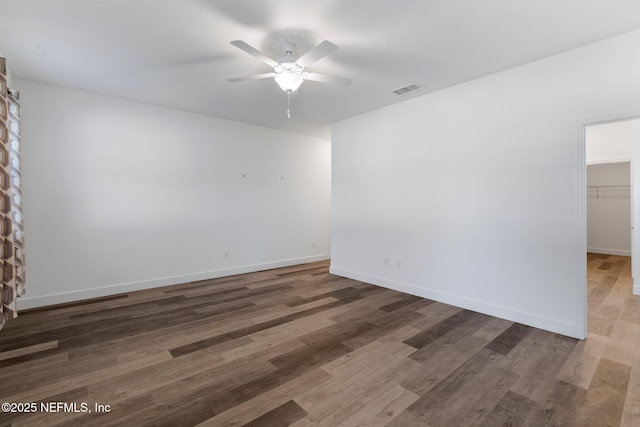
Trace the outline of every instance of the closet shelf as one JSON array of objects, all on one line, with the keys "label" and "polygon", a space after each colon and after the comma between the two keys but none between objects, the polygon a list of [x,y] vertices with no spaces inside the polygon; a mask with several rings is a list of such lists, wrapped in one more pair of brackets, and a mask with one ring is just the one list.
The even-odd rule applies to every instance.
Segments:
[{"label": "closet shelf", "polygon": [[631,192],[630,185],[600,185],[598,186],[587,186],[587,199],[629,199]]}]

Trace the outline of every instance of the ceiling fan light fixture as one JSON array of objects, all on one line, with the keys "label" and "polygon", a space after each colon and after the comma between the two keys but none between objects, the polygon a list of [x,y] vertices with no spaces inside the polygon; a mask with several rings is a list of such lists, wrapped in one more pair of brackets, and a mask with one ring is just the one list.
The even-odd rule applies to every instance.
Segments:
[{"label": "ceiling fan light fixture", "polygon": [[295,91],[299,88],[302,83],[304,79],[302,73],[297,72],[293,71],[283,71],[278,74],[274,78],[276,82],[282,90],[289,93]]},{"label": "ceiling fan light fixture", "polygon": [[233,40],[231,44],[253,56],[272,68],[273,72],[260,74],[238,78],[229,79],[230,82],[235,82],[264,79],[273,77],[277,84],[287,94],[287,118],[291,118],[290,109],[290,95],[298,89],[304,80],[310,80],[323,83],[332,83],[347,86],[351,83],[351,79],[349,79],[316,73],[311,73],[305,70],[307,67],[338,49],[333,43],[325,40],[297,59],[293,57],[292,53],[296,50],[296,45],[290,42],[285,42],[282,46],[285,56],[276,60],[269,57],[241,40]]}]

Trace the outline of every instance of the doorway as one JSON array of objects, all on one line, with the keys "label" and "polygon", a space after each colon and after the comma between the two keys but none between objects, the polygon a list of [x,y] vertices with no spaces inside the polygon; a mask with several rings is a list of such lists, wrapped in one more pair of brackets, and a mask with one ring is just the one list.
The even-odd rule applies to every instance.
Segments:
[{"label": "doorway", "polygon": [[[604,300],[600,301],[597,297],[613,291],[612,295],[632,295],[638,288],[633,285],[632,277],[639,272],[638,261],[633,255],[639,253],[635,247],[639,240],[635,237],[634,225],[637,221],[634,212],[640,212],[640,208],[634,206],[639,198],[634,196],[634,188],[640,188],[634,174],[640,174],[640,145],[640,119],[634,119],[584,125],[585,163],[585,241],[588,254],[582,254],[586,259],[588,273],[586,291],[587,319],[600,317],[589,315],[601,309],[610,308]],[[589,322],[588,331],[597,333],[600,326],[596,323]]]}]

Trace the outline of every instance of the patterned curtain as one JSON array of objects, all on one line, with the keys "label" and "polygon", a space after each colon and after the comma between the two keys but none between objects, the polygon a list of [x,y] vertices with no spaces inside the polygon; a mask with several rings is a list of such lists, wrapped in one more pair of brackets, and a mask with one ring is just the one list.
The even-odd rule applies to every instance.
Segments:
[{"label": "patterned curtain", "polygon": [[2,301],[0,308],[0,330],[6,321],[17,316],[16,303],[16,298],[24,294],[24,247],[21,190],[20,128],[19,119],[20,115],[19,94],[7,88],[7,79],[6,62],[4,58],[0,58],[0,263],[2,275],[0,282],[0,286]]}]

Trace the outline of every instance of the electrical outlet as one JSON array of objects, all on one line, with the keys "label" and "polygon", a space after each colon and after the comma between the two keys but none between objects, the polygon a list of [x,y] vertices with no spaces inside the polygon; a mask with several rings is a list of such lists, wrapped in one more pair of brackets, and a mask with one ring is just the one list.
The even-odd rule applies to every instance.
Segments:
[{"label": "electrical outlet", "polygon": [[390,258],[386,257],[384,259],[384,264],[385,266],[389,266],[389,259]]},{"label": "electrical outlet", "polygon": [[314,248],[316,247],[316,241],[312,241],[311,247]]},{"label": "electrical outlet", "polygon": [[224,258],[225,257],[229,257],[230,252],[229,251],[228,249],[225,249],[223,253]]}]

